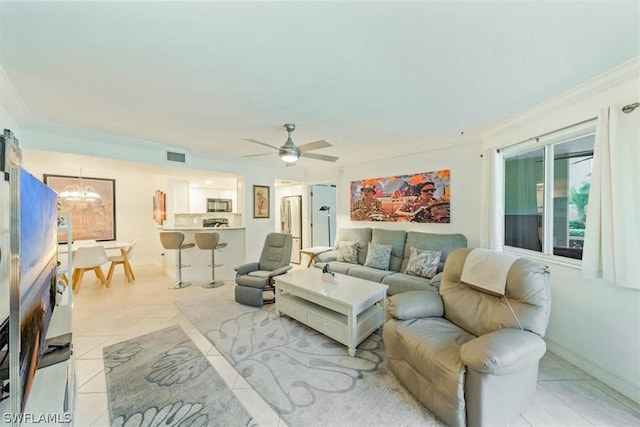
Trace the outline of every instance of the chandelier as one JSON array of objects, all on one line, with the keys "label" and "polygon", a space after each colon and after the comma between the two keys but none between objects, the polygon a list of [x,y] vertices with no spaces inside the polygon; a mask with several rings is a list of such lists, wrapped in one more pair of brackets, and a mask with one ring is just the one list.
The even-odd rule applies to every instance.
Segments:
[{"label": "chandelier", "polygon": [[88,204],[89,203],[94,203],[100,201],[101,197],[96,191],[94,187],[84,184],[82,180],[82,169],[80,170],[79,183],[77,184],[66,185],[63,191],[59,195],[59,197],[67,202]]}]

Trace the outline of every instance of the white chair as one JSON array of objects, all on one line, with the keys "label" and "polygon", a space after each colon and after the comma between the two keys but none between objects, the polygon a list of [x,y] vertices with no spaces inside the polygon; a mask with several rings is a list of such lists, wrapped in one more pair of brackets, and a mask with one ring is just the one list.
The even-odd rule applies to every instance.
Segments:
[{"label": "white chair", "polygon": [[123,265],[125,276],[128,282],[135,280],[135,276],[133,272],[130,264],[134,251],[134,249],[139,239],[136,239],[126,250],[122,249],[120,255],[109,256],[108,258],[111,263],[108,273],[107,278],[107,284],[110,284],[113,274],[115,267],[120,264]]},{"label": "white chair", "polygon": [[103,246],[81,246],[74,252],[72,261],[74,269],[72,276],[72,288],[74,293],[78,293],[80,288],[85,271],[93,270],[100,282],[102,284],[108,287],[109,285],[102,271],[101,266],[109,261]]}]

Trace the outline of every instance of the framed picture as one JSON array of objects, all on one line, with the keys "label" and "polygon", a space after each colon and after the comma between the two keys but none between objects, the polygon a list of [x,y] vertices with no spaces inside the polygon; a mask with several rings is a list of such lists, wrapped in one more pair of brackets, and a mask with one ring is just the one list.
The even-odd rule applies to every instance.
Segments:
[{"label": "framed picture", "polygon": [[[58,193],[58,200],[59,210],[63,211],[67,210],[71,212],[72,241],[85,240],[107,241],[116,239],[115,202],[115,179],[95,178],[45,174],[43,182]],[[66,235],[62,233],[58,236],[58,241],[66,241]]]},{"label": "framed picture", "polygon": [[264,186],[254,185],[253,188],[253,218],[269,218],[270,214],[270,187]]},{"label": "framed picture", "polygon": [[450,169],[424,172],[396,176],[365,179],[351,182],[350,189],[350,221],[414,222],[419,223],[450,223],[450,202],[451,198],[450,179]]},{"label": "framed picture", "polygon": [[166,193],[160,190],[156,190],[153,199],[153,218],[155,222],[159,225],[163,225],[163,224],[166,219]]}]

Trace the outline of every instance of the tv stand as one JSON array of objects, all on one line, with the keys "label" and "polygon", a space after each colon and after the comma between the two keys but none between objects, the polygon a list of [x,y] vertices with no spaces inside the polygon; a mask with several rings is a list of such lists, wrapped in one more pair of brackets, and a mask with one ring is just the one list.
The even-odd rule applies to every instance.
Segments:
[{"label": "tv stand", "polygon": [[72,351],[72,333],[67,333],[62,335],[46,339],[45,344],[45,348],[38,366],[42,368],[67,360],[71,357]]},{"label": "tv stand", "polygon": [[[71,337],[71,319],[72,305],[68,304],[56,305],[45,343],[45,351],[42,355],[39,366],[36,372],[24,412],[39,414],[51,413],[61,415],[55,422],[47,425],[64,426],[73,425],[75,414],[76,384],[75,375],[75,362]],[[64,292],[70,292],[69,285]]]}]

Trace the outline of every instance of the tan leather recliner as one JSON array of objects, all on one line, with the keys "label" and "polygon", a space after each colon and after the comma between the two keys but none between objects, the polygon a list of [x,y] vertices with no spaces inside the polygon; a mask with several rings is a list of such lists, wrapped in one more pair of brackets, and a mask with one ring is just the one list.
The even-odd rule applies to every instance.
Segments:
[{"label": "tan leather recliner", "polygon": [[[414,291],[397,294],[389,298],[387,307],[389,319],[383,329],[383,336],[390,369],[403,384],[426,406],[450,426],[494,426],[505,425],[513,420],[535,393],[539,361],[547,349],[543,337],[547,328],[551,303],[548,267],[542,264],[525,258],[512,258],[504,269],[504,297],[477,288],[461,280],[465,263],[472,249],[462,248],[451,252],[447,258],[439,291]],[[510,256],[494,251],[492,255],[499,261]]]}]

